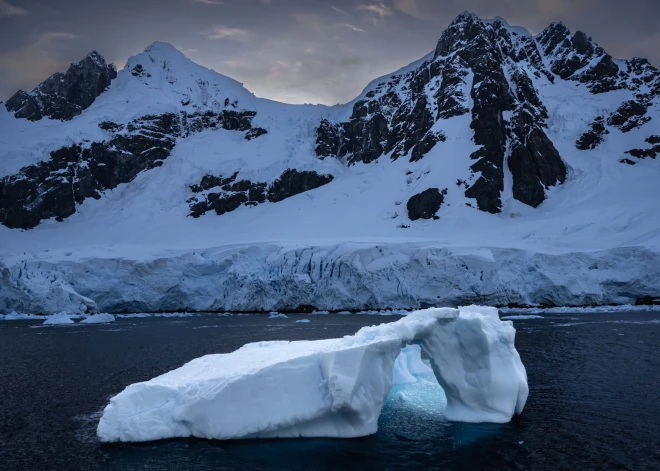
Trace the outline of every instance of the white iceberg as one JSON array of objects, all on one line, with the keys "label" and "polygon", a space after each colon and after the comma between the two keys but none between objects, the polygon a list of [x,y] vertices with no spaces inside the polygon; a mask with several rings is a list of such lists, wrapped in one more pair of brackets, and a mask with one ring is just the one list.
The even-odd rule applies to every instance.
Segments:
[{"label": "white iceberg", "polygon": [[276,312],[270,312],[269,317],[271,319],[278,318],[282,318],[284,319],[289,317],[285,314]]},{"label": "white iceberg", "polygon": [[27,320],[42,319],[45,317],[32,314],[18,313],[15,310],[5,315],[0,314],[0,320]]},{"label": "white iceberg", "polygon": [[308,323],[312,322],[308,319],[299,319],[301,320],[297,320],[294,322],[299,323]]},{"label": "white iceberg", "polygon": [[204,356],[149,381],[131,385],[110,400],[99,422],[97,433],[101,442],[142,441],[191,436],[209,439],[296,437],[359,437],[375,433],[382,405],[392,386],[396,367],[396,379],[411,381],[407,376],[418,370],[429,371],[425,364],[415,357],[421,350],[406,348],[401,359],[402,346],[417,344],[428,354],[432,370],[448,398],[444,414],[449,420],[473,422],[508,422],[513,415],[522,413],[528,394],[526,371],[514,346],[515,330],[510,321],[500,321],[496,308],[471,307],[459,309],[438,308],[419,311],[392,323],[363,328],[354,335],[338,339],[310,341],[273,341],[248,344],[231,353]]},{"label": "white iceberg", "polygon": [[83,324],[95,324],[108,323],[115,322],[115,316],[111,314],[103,313],[99,314],[95,314],[84,318],[80,323]]},{"label": "white iceberg", "polygon": [[74,324],[74,322],[65,311],[56,314],[50,315],[46,319],[43,323],[45,325],[57,325],[70,324]]}]

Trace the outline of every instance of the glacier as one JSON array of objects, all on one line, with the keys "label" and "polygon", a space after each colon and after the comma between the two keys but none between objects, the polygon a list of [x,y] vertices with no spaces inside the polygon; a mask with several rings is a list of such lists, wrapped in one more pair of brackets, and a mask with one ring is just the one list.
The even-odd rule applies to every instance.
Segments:
[{"label": "glacier", "polygon": [[0,257],[0,312],[57,313],[64,310],[71,314],[107,313],[208,312],[299,312],[300,306],[310,306],[321,311],[409,310],[435,306],[454,306],[471,304],[508,305],[580,306],[634,304],[638,298],[660,291],[660,252],[641,247],[624,247],[595,251],[524,250],[511,248],[446,246],[442,241],[403,241],[392,242],[343,242],[327,244],[283,243],[246,243],[199,249],[174,250],[141,246],[80,249],[72,254],[67,250],[54,249],[37,254]]},{"label": "glacier", "polygon": [[281,438],[289,437],[359,437],[376,433],[381,408],[394,382],[405,383],[415,381],[414,375],[428,373],[430,368],[420,359],[421,348],[428,354],[432,370],[447,398],[445,418],[455,421],[504,423],[523,411],[529,392],[526,371],[514,346],[515,330],[511,322],[500,320],[496,308],[472,306],[461,308],[433,308],[415,312],[395,322],[362,328],[356,334],[339,339],[308,341],[273,341],[250,343],[229,354],[214,354],[195,359],[179,368],[147,381],[131,385],[110,399],[98,424],[97,435],[101,442],[133,442],[192,436],[209,439]]}]

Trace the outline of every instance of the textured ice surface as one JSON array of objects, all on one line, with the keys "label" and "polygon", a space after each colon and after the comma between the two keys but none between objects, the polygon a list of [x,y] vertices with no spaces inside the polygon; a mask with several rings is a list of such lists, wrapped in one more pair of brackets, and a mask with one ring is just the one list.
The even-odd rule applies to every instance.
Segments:
[{"label": "textured ice surface", "polygon": [[540,308],[500,308],[500,312],[504,314],[515,313],[522,315],[531,314],[529,315],[546,314],[580,314],[597,313],[620,312],[660,311],[660,305],[636,305],[624,304],[622,305],[588,306],[586,307],[566,307]]},{"label": "textured ice surface", "polygon": [[393,384],[405,384],[418,382],[416,376],[422,375],[433,374],[433,369],[421,360],[421,346],[414,344],[402,348],[400,353],[395,362],[393,370]]},{"label": "textured ice surface", "polygon": [[395,379],[399,382],[411,381],[412,374],[428,373],[428,366],[423,363],[416,347],[401,349],[408,344],[418,344],[429,356],[432,369],[447,398],[446,417],[451,420],[478,422],[508,422],[515,413],[522,412],[528,393],[526,371],[514,346],[515,332],[511,322],[500,321],[496,308],[472,307],[459,309],[437,308],[418,311],[395,322],[362,328],[354,335],[338,339],[311,341],[274,341],[250,343],[231,353],[204,356],[149,381],[131,385],[110,400],[99,423],[97,433],[102,442],[141,441],[192,436],[213,439],[272,437],[358,437],[375,433],[381,409]]},{"label": "textured ice surface", "polygon": [[448,248],[434,244],[408,243],[388,244],[386,248],[370,243],[349,243],[303,246],[265,243],[218,247],[214,249],[152,252],[153,248],[141,247],[131,254],[120,248],[109,249],[99,258],[92,251],[88,257],[76,260],[54,250],[26,259],[0,256],[0,284],[0,312],[55,313],[62,312],[85,314],[92,312],[124,313],[173,312],[225,312],[296,311],[300,305],[312,306],[321,311],[362,311],[372,309],[371,314],[403,314],[404,310],[433,305],[466,305],[476,301],[493,305],[545,303],[559,305],[635,303],[636,298],[660,291],[660,253],[632,247],[597,252],[558,254],[536,253],[516,249]]},{"label": "textured ice surface", "polygon": [[83,319],[80,323],[85,324],[111,323],[115,321],[115,316],[109,314],[104,313],[92,315]]},{"label": "textured ice surface", "polygon": [[0,314],[0,320],[28,320],[41,319],[46,317],[32,314],[18,313],[15,310],[5,315]]},{"label": "textured ice surface", "polygon": [[69,316],[66,312],[59,312],[61,313],[51,315],[47,317],[43,324],[48,325],[69,324],[73,324],[74,322]]}]

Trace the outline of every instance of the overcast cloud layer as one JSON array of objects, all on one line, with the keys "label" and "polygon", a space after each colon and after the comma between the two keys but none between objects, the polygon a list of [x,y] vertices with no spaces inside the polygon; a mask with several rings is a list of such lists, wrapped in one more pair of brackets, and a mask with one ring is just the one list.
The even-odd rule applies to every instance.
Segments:
[{"label": "overcast cloud layer", "polygon": [[354,99],[369,81],[420,58],[433,49],[442,31],[457,14],[467,9],[483,17],[501,16],[536,33],[554,21],[563,21],[571,30],[582,29],[615,57],[626,58],[641,55],[660,67],[660,0],[391,0],[358,2],[343,0],[0,0],[0,100],[5,100],[20,88],[29,90],[56,71],[65,71],[70,62],[79,60],[89,51],[96,50],[121,69],[127,59],[157,40],[171,43],[196,62],[239,80],[256,95],[290,103],[318,103],[333,104]]}]

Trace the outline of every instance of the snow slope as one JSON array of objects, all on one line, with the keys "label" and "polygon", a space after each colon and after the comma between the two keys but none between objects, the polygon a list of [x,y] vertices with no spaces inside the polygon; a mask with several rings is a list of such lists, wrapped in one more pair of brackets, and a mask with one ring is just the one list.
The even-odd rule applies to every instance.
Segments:
[{"label": "snow slope", "polygon": [[[0,226],[0,312],[83,312],[99,310],[111,312],[200,309],[292,309],[307,303],[319,309],[416,308],[430,304],[470,301],[570,304],[633,303],[638,297],[659,295],[660,207],[657,203],[658,159],[645,158],[629,166],[619,161],[651,134],[660,134],[660,104],[653,100],[647,113],[651,121],[626,133],[611,126],[603,144],[592,150],[577,151],[575,143],[595,118],[613,113],[623,101],[635,99],[636,92],[625,88],[594,95],[580,82],[534,75],[530,63],[521,62],[548,113],[546,133],[568,167],[566,182],[546,189],[546,199],[536,209],[513,198],[511,173],[506,171],[500,214],[479,211],[457,182],[474,180],[470,155],[477,150],[469,113],[436,121],[432,129],[447,136],[417,162],[383,156],[373,162],[348,165],[340,158],[321,158],[314,152],[320,120],[346,121],[357,101],[367,98],[387,77],[373,81],[355,102],[334,107],[289,105],[257,98],[235,81],[196,64],[168,44],[155,43],[129,61],[105,93],[80,115],[65,123],[48,119],[32,122],[15,118],[0,106],[0,177],[14,175],[23,167],[45,161],[53,150],[76,143],[82,146],[109,139],[100,122],[126,123],[146,114],[241,110],[256,111],[252,124],[268,132],[252,141],[232,129],[207,129],[180,137],[168,158],[131,180],[76,204],[74,213],[61,221],[48,219],[29,231]],[[238,172],[237,179],[271,183],[288,168],[333,175],[332,182],[283,200],[241,207],[219,216],[211,211],[198,218],[189,217],[191,190],[205,175],[226,176]],[[436,219],[409,220],[406,204],[412,196],[430,187],[448,190]],[[404,76],[433,58],[431,54],[392,75]],[[466,106],[471,107],[472,76],[465,77]],[[528,37],[523,30],[504,25],[512,35]],[[336,271],[337,265],[348,268],[351,276]],[[402,81],[397,91],[406,94]]]},{"label": "snow slope", "polygon": [[[400,351],[406,343],[417,343],[429,354],[434,373],[447,397],[446,417],[450,420],[473,422],[508,422],[514,414],[522,413],[528,394],[526,371],[514,346],[515,331],[510,322],[500,321],[496,309],[472,306],[460,309],[431,309],[414,313],[394,323],[363,328],[354,335],[338,339],[311,341],[275,341],[250,343],[229,354],[209,355],[194,360],[177,369],[146,382],[133,384],[111,399],[99,422],[97,433],[102,442],[141,441],[193,436],[210,439],[297,437],[359,437],[375,433],[382,405],[393,383],[393,368],[399,377],[429,370],[427,366],[420,367],[419,348]],[[417,363],[408,357],[417,353]]]}]

